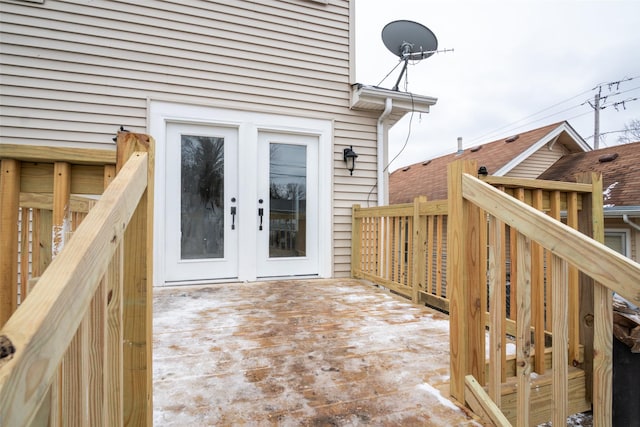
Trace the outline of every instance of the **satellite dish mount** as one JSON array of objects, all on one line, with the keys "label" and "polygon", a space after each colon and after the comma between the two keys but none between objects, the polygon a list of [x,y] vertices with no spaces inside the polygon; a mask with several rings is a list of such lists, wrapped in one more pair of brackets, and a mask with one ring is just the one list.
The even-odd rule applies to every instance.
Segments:
[{"label": "satellite dish mount", "polygon": [[431,30],[421,24],[407,20],[399,20],[391,22],[384,27],[382,31],[382,38],[383,42],[387,48],[404,62],[402,70],[392,90],[398,91],[399,85],[406,72],[407,66],[410,60],[418,61],[429,57],[437,52],[437,38]]}]

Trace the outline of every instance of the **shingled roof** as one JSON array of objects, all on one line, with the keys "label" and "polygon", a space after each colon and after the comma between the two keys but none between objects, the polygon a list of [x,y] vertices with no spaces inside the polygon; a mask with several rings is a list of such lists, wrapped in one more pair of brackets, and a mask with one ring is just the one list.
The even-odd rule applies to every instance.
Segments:
[{"label": "shingled roof", "polygon": [[583,172],[591,172],[602,173],[605,196],[604,202],[606,207],[640,206],[640,141],[601,149],[588,152],[565,155],[542,174],[539,178],[548,180],[563,181],[575,181],[575,174]]},{"label": "shingled roof", "polygon": [[461,153],[453,153],[398,169],[391,174],[389,180],[389,196],[390,204],[394,204],[411,202],[417,196],[426,195],[428,200],[443,200],[447,198],[447,165],[456,160],[477,160],[479,166],[485,166],[491,175],[503,176],[520,162],[537,150],[539,146],[558,135],[574,144],[577,139],[581,147],[580,152],[590,149],[568,123],[563,121],[516,135],[466,149]]}]

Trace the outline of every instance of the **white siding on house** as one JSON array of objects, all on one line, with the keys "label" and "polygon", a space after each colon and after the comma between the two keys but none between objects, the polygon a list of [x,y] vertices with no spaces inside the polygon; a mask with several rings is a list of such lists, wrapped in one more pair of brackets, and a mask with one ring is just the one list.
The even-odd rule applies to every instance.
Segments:
[{"label": "white siding on house", "polygon": [[[333,161],[334,175],[334,275],[345,276],[349,270],[351,204],[367,205],[367,195],[375,204],[376,150],[376,113],[349,110],[352,69],[353,0],[310,1],[303,0],[165,1],[48,0],[42,4],[1,1],[0,100],[0,143],[102,147],[113,146],[112,138],[120,125],[132,131],[147,132],[148,100],[153,99],[330,120],[334,121]],[[345,170],[341,151],[351,145],[359,155],[353,177]]]}]

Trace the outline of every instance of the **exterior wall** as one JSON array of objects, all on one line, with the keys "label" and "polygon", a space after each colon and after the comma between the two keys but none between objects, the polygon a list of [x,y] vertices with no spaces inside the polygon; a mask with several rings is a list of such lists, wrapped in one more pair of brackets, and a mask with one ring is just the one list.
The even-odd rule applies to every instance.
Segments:
[{"label": "exterior wall", "polygon": [[[628,241],[630,253],[630,258],[635,261],[640,263],[640,232],[627,224],[620,218],[605,218],[605,233],[610,230],[617,231],[624,231],[628,233],[629,237],[629,241]],[[638,218],[632,218],[631,220],[640,225]]]},{"label": "exterior wall", "polygon": [[[120,125],[131,131],[148,132],[148,100],[166,100],[184,103],[329,120],[333,120],[333,203],[334,275],[339,277],[349,275],[351,204],[366,203],[367,195],[375,183],[376,151],[376,114],[349,110],[353,65],[353,0],[311,1],[307,0],[201,1],[186,5],[179,1],[151,2],[123,1],[47,0],[42,4],[18,1],[2,2],[1,53],[1,143],[76,146],[102,148],[114,146],[112,139]],[[359,156],[356,171],[350,177],[342,159],[342,149],[352,145]],[[375,188],[370,199],[375,200]]]},{"label": "exterior wall", "polygon": [[521,178],[536,179],[539,175],[545,171],[565,154],[569,153],[562,144],[553,144],[553,147],[550,151],[547,144],[536,152],[506,174],[506,176],[516,178]]}]

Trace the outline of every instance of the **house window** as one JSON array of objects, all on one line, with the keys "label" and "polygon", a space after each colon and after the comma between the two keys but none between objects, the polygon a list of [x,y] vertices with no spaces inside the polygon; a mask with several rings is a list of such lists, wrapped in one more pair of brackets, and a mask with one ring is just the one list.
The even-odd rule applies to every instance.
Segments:
[{"label": "house window", "polygon": [[606,246],[625,256],[630,257],[630,249],[629,238],[630,240],[629,231],[620,229],[622,230],[605,230],[605,240],[604,242]]}]

